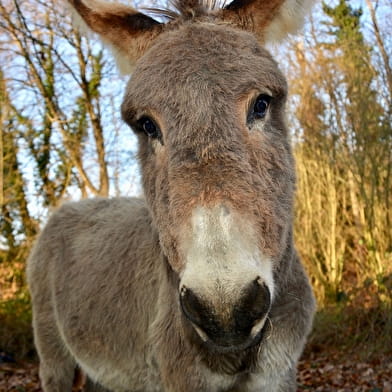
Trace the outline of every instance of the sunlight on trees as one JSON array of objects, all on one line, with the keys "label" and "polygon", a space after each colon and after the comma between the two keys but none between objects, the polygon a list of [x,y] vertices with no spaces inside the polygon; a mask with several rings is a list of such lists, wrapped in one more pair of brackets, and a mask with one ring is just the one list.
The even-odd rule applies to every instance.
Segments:
[{"label": "sunlight on trees", "polygon": [[[349,297],[354,288],[363,287],[370,282],[377,290],[376,295],[390,303],[392,252],[391,214],[392,182],[392,87],[390,18],[380,18],[379,5],[392,16],[392,3],[366,0],[367,22],[364,28],[363,11],[343,0],[322,7],[302,38],[294,40],[287,45],[289,53],[285,60],[291,93],[288,110],[290,124],[294,134],[293,145],[297,160],[298,186],[296,209],[296,243],[310,273],[321,303]],[[1,123],[0,162],[0,262],[24,262],[30,246],[50,208],[71,197],[106,196],[121,192],[121,183],[137,184],[138,176],[134,166],[133,141],[130,131],[125,139],[120,137],[119,105],[124,83],[117,75],[109,55],[92,39],[81,37],[56,1],[26,0],[0,0],[0,119]]]},{"label": "sunlight on trees", "polygon": [[[132,167],[124,158],[132,155],[132,145],[127,152],[120,142],[120,131],[123,126],[119,120],[120,91],[124,82],[118,76],[111,59],[94,40],[82,37],[72,26],[70,18],[56,1],[1,0],[0,5],[0,55],[2,67],[0,71],[1,95],[2,155],[1,244],[1,259],[13,260],[21,248],[29,246],[48,210],[68,198],[93,196],[109,196],[111,184],[119,192],[122,172],[125,166]],[[108,85],[116,88],[108,93]],[[129,130],[128,138],[134,141]],[[137,182],[135,173],[132,181]],[[26,251],[20,258],[25,259]]]},{"label": "sunlight on trees", "polygon": [[[389,289],[384,284],[391,273],[392,251],[391,211],[392,171],[392,116],[391,105],[392,91],[384,80],[388,80],[390,72],[390,54],[386,53],[384,38],[379,34],[377,38],[378,50],[365,40],[361,27],[361,10],[350,7],[348,2],[341,0],[334,8],[323,4],[323,23],[313,24],[306,41],[295,41],[290,61],[292,94],[297,98],[291,110],[293,123],[298,125],[297,142],[294,146],[296,154],[299,181],[296,207],[297,217],[296,237],[300,250],[313,277],[320,301],[335,300],[370,279],[384,299]],[[373,13],[373,27],[378,25]]]}]

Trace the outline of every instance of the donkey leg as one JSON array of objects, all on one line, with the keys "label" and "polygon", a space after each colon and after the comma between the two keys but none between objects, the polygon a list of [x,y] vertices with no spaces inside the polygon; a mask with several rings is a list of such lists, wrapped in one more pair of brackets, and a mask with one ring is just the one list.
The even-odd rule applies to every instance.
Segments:
[{"label": "donkey leg", "polygon": [[297,386],[296,375],[297,375],[296,368],[292,368],[287,372],[286,377],[283,378],[279,385],[279,387],[278,391],[281,392],[294,392],[297,390]]},{"label": "donkey leg", "polygon": [[255,374],[251,376],[249,380],[245,382],[245,384],[241,385],[238,389],[235,387],[228,392],[238,392],[242,391],[251,392],[257,392],[261,391],[270,392],[296,392],[297,388],[296,377],[296,368],[292,368],[287,370],[286,374],[280,374],[273,371],[269,373],[270,372],[264,372],[261,374]]},{"label": "donkey leg", "polygon": [[[34,327],[35,342],[40,360],[39,375],[44,392],[71,392],[76,364],[72,357],[66,348],[56,329],[56,324],[54,320],[42,319],[37,319],[35,316]],[[42,312],[39,316],[43,316]]]},{"label": "donkey leg", "polygon": [[103,387],[97,383],[93,382],[90,378],[87,377],[86,383],[84,387],[83,392],[110,392],[109,390]]}]

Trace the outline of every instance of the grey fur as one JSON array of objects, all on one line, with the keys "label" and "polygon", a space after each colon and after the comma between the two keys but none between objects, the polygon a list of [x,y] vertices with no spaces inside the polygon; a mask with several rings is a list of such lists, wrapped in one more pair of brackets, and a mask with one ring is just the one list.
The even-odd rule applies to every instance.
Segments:
[{"label": "grey fur", "polygon": [[[160,141],[151,139],[139,129],[139,154],[146,200],[125,198],[95,199],[65,204],[52,215],[40,236],[28,261],[27,275],[32,297],[35,340],[40,359],[40,376],[45,392],[71,392],[75,369],[78,365],[87,376],[86,391],[179,392],[283,392],[296,391],[296,365],[311,327],[315,306],[314,296],[293,244],[292,233],[292,210],[295,181],[294,164],[284,118],[284,107],[287,90],[286,83],[276,64],[251,33],[240,30],[237,22],[229,25],[239,7],[237,0],[235,10],[230,10],[228,19],[215,10],[175,19],[163,28],[151,22],[151,40],[129,57],[139,57],[133,76],[128,85],[122,109],[124,119],[133,126],[142,115],[151,115],[162,130]],[[191,324],[182,313],[179,301],[179,285],[187,262],[182,251],[195,206],[213,208],[219,206],[245,223],[244,237],[248,231],[257,234],[257,249],[273,263],[274,297],[265,326],[263,339],[254,346],[219,353],[203,343]],[[246,123],[247,114],[257,92],[271,94],[273,98],[265,120]],[[226,297],[220,299],[218,291],[210,293],[230,324],[232,308],[238,298],[224,287]],[[106,33],[102,23],[111,21],[108,9],[101,15],[82,8],[85,23],[101,23],[95,31]],[[260,29],[273,22],[264,15],[258,19]],[[275,8],[287,4],[282,0],[274,0]],[[137,34],[134,29],[124,29],[123,34]],[[80,0],[71,0],[74,7],[80,7]],[[142,40],[145,27],[136,37]],[[127,11],[121,6],[121,18]]]}]

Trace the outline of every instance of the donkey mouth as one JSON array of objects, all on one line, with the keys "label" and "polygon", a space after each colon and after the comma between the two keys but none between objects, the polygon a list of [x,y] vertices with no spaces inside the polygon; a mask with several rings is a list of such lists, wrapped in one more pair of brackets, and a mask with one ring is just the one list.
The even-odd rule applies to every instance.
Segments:
[{"label": "donkey mouth", "polygon": [[237,332],[218,333],[217,336],[211,337],[199,327],[192,323],[193,327],[201,341],[202,345],[210,351],[221,354],[240,352],[253,347],[260,345],[264,339],[268,336],[268,332],[270,328],[270,324],[265,319],[260,321],[260,325],[263,324],[256,332],[252,333],[245,337]]}]

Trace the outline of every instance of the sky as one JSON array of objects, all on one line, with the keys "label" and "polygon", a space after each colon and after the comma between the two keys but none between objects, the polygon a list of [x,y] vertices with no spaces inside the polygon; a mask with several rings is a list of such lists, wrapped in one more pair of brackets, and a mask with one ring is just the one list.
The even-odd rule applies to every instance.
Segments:
[{"label": "sky", "polygon": [[[135,161],[136,147],[136,139],[129,128],[121,122],[119,108],[126,82],[128,78],[120,76],[115,69],[112,62],[109,66],[112,77],[104,79],[101,90],[104,95],[112,95],[103,112],[103,117],[107,128],[115,130],[115,132],[108,132],[107,144],[111,149],[111,155],[110,159],[122,164],[117,166],[121,172],[120,175],[121,181],[117,185],[111,187],[111,195],[119,194],[131,196],[140,195],[141,191],[139,170]],[[381,0],[372,2],[378,5],[377,13],[380,24],[391,27],[392,13],[392,0]],[[374,40],[368,9],[365,0],[353,0],[349,3],[355,8],[362,6],[364,13],[362,20],[366,37],[370,41]],[[29,169],[29,165],[26,165],[26,170],[31,198],[35,197],[36,191],[34,188],[34,173]],[[320,12],[320,1],[313,10],[313,19],[315,23],[318,23]],[[18,91],[18,99],[21,103],[26,101],[26,96],[24,92]],[[76,192],[70,194],[72,198],[78,198],[80,195]],[[327,1],[328,5],[335,5],[338,1]],[[94,160],[90,162],[92,170],[94,170]],[[112,170],[111,175],[113,179],[116,174]],[[144,0],[142,5],[151,5]],[[97,43],[96,51],[100,49],[100,44]],[[275,52],[281,52],[278,46]],[[281,56],[279,56],[280,60],[284,61]],[[382,31],[388,31],[385,27]],[[113,94],[114,90],[118,92]]]}]

